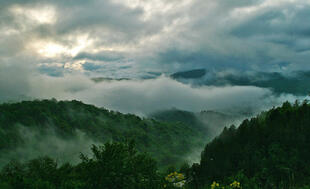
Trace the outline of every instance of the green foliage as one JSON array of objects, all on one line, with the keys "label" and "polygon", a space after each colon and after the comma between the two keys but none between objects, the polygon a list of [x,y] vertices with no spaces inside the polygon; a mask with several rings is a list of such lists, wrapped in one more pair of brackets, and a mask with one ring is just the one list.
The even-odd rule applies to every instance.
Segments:
[{"label": "green foliage", "polygon": [[84,155],[81,155],[82,162],[79,166],[79,169],[81,169],[81,174],[84,181],[89,189],[106,188],[114,189],[123,188],[134,189],[145,188],[149,188],[155,185],[159,185],[160,177],[156,174],[157,169],[155,161],[145,154],[138,154],[136,149],[134,147],[133,143],[126,144],[120,143],[106,143],[105,145],[100,147],[94,146],[93,145],[92,150],[94,157],[90,159]]},{"label": "green foliage", "polygon": [[[73,165],[68,163],[60,164],[50,157],[41,157],[23,163],[16,161],[12,161],[3,168],[0,174],[0,188],[7,189],[82,189],[113,188],[143,189],[176,188],[179,184],[184,188],[202,189],[207,188],[214,188],[271,189],[275,188],[288,189],[307,189],[310,185],[310,106],[307,102],[291,104],[287,102],[278,108],[274,108],[249,120],[244,120],[238,128],[232,126],[223,130],[221,134],[206,146],[201,155],[201,161],[190,166],[182,160],[183,154],[190,153],[189,149],[200,143],[190,141],[196,137],[203,139],[198,126],[192,128],[183,121],[177,123],[157,121],[150,119],[142,119],[136,116],[101,109],[75,101],[63,102],[45,100],[43,101],[24,102],[13,104],[0,104],[0,151],[2,155],[9,149],[13,149],[23,143],[22,134],[19,130],[18,125],[38,130],[45,136],[52,125],[58,137],[65,139],[73,138],[77,129],[84,132],[89,136],[102,142],[112,140],[102,146],[93,145],[91,149],[92,155],[80,154],[80,163]],[[153,156],[160,161],[160,166],[164,165],[167,173],[159,174],[155,160],[150,157]],[[123,139],[119,136],[136,139],[137,146],[132,142],[122,143]],[[150,156],[138,151],[149,151]],[[177,112],[176,119],[184,112]],[[177,173],[177,167],[181,167]]]},{"label": "green foliage", "polygon": [[107,143],[102,146],[92,146],[92,157],[90,158],[82,154],[81,157],[82,162],[75,166],[68,164],[60,166],[53,160],[47,157],[39,158],[29,161],[23,164],[16,162],[12,162],[4,167],[0,175],[0,184],[1,188],[14,189],[91,189],[105,188],[114,189],[124,188],[133,189],[157,189],[162,188],[164,180],[158,173],[156,162],[146,154],[138,153],[133,142],[129,143]]},{"label": "green foliage", "polygon": [[208,185],[214,181],[219,181],[223,183],[228,183],[235,179],[241,182],[244,189],[249,188],[291,188],[308,184],[310,177],[310,171],[309,167],[310,159],[310,106],[305,102],[301,104],[295,103],[295,106],[287,102],[281,107],[272,109],[250,120],[246,120],[236,129],[235,127],[225,128],[222,133],[206,146],[201,156],[201,161],[199,165],[195,165],[191,168],[192,186],[197,185],[201,186]]},{"label": "green foliage", "polygon": [[43,100],[37,100],[35,101],[25,101],[18,103],[0,105],[0,160],[9,151],[13,151],[18,147],[23,148],[26,142],[23,136],[24,134],[20,129],[21,127],[39,132],[42,139],[50,135],[51,130],[56,133],[56,137],[60,137],[64,141],[76,137],[76,131],[80,131],[86,134],[90,138],[98,143],[104,143],[108,141],[121,141],[133,139],[137,142],[137,149],[141,151],[145,151],[151,154],[159,163],[160,168],[173,164],[179,167],[183,161],[182,157],[192,152],[187,150],[196,147],[203,147],[205,140],[206,132],[203,132],[201,128],[194,127],[188,123],[159,121],[152,119],[145,119],[134,115],[121,113],[100,108],[77,101],[69,101]]}]

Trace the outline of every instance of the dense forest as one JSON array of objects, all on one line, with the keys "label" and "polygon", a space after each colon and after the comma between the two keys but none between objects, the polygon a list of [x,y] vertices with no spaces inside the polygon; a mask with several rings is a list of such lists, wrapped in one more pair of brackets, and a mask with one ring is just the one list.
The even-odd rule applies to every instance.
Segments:
[{"label": "dense forest", "polygon": [[[163,188],[214,189],[218,188],[271,189],[275,188],[290,189],[305,189],[310,187],[310,150],[310,105],[306,102],[291,104],[287,102],[281,106],[262,113],[253,118],[245,120],[238,126],[225,127],[221,134],[207,144],[201,154],[201,161],[192,165],[184,164],[178,167],[173,161],[168,169],[160,169],[159,157],[151,153],[144,153],[141,146],[142,140],[138,138],[131,138],[137,140],[126,140],[122,142],[116,138],[104,144],[92,146],[90,155],[82,153],[78,156],[80,161],[74,165],[70,162],[60,163],[55,159],[48,157],[41,157],[26,161],[13,160],[2,168],[0,175],[0,188],[13,189],[17,188],[74,189],[111,188],[152,188],[156,189]],[[67,111],[81,107],[82,103],[77,101],[67,102],[43,101],[25,102],[17,104],[4,104],[1,108],[2,135],[7,139],[0,142],[3,147],[8,147],[18,140],[9,138],[13,136],[3,134],[18,114],[24,115],[45,103],[53,107],[45,108],[51,111]],[[18,124],[38,126],[42,127],[50,115],[39,115],[40,112],[48,113],[44,108],[36,112],[37,120],[43,122],[35,122],[26,116],[22,116],[24,121]],[[58,134],[65,137],[75,129],[79,129],[86,132],[87,127],[77,121],[64,127],[56,127]],[[176,132],[169,127],[180,127],[185,123],[179,122],[175,126],[170,122],[160,122],[150,119],[142,119],[136,123],[147,123],[151,122],[161,124],[168,128],[167,132]],[[103,114],[110,115],[128,116],[133,119],[141,119],[132,115],[124,115],[87,105],[87,111],[93,113],[97,111]],[[167,152],[181,157],[184,151],[191,151],[190,146],[183,146],[183,151],[177,154],[172,150],[173,146],[167,148]],[[18,107],[22,105],[29,108],[22,111]],[[100,133],[100,128],[94,128],[96,132],[88,134]],[[57,126],[57,119],[51,121]],[[83,113],[87,112],[83,103]],[[146,125],[146,127],[157,127],[154,125]],[[150,130],[150,135],[157,130]],[[7,116],[10,111],[12,117]],[[95,122],[91,127],[96,127]],[[60,106],[60,109],[53,109]],[[180,143],[179,150],[182,148]]]},{"label": "dense forest", "polygon": [[201,125],[194,127],[181,121],[175,122],[143,118],[130,114],[125,114],[100,108],[77,101],[35,100],[37,101],[24,101],[19,103],[5,104],[0,104],[0,165],[6,164],[8,159],[16,157],[20,159],[27,160],[34,158],[38,155],[47,155],[57,159],[61,162],[72,161],[79,162],[78,155],[81,151],[86,153],[90,153],[89,147],[93,144],[103,144],[110,141],[120,142],[135,139],[138,151],[147,152],[158,161],[159,167],[166,167],[172,164],[178,166],[187,160],[183,158],[192,153],[190,149],[203,148],[206,142],[207,132]]},{"label": "dense forest", "polygon": [[310,150],[310,106],[306,101],[301,104],[297,102],[293,105],[287,102],[281,106],[262,113],[256,117],[249,120],[244,120],[241,125],[237,128],[233,126],[224,129],[222,133],[206,146],[201,155],[201,160],[199,164],[194,164],[191,169],[192,173],[192,179],[191,183],[196,187],[209,186],[212,182],[227,183],[237,180],[242,183],[242,188],[249,188],[253,189],[258,188],[297,188],[299,187],[310,188]]}]

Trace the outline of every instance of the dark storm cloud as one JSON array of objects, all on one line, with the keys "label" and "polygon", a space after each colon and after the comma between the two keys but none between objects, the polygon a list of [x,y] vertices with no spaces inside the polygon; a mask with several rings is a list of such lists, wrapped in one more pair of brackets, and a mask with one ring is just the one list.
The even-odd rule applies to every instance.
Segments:
[{"label": "dark storm cloud", "polygon": [[263,12],[255,17],[246,21],[246,22],[236,28],[232,30],[232,34],[240,38],[259,38],[260,40],[276,44],[282,45],[296,52],[296,53],[310,50],[310,6],[298,7],[291,6],[289,7],[281,7]]},{"label": "dark storm cloud", "polygon": [[255,17],[248,20],[234,30],[233,29],[233,34],[239,37],[250,37],[260,35],[274,35],[274,37],[283,36],[285,34],[288,39],[290,38],[305,37],[310,37],[310,6],[298,7],[291,6],[285,7],[280,7],[262,12]]},{"label": "dark storm cloud", "polygon": [[[228,69],[265,71],[267,69],[273,71],[289,71],[301,69],[310,69],[308,61],[310,54],[309,32],[310,28],[310,4],[305,1],[284,1],[218,1],[214,2],[208,1],[196,1],[187,12],[189,21],[182,27],[186,32],[177,33],[171,37],[169,44],[164,45],[160,50],[155,50],[154,62],[164,65],[166,69],[172,69],[184,70],[190,67],[197,68]],[[183,40],[183,44],[179,42]]]}]

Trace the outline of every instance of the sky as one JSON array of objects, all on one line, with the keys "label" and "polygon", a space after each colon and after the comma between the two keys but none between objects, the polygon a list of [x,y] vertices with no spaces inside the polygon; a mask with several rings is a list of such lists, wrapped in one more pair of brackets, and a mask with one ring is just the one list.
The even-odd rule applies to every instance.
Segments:
[{"label": "sky", "polygon": [[[269,89],[251,87],[245,88],[234,86],[223,87],[218,89],[221,95],[218,101],[214,88],[195,88],[181,84],[163,76],[149,81],[123,81],[98,84],[94,84],[86,79],[92,77],[139,78],[151,73],[173,73],[179,71],[202,68],[213,71],[236,70],[240,73],[244,71],[258,71],[287,72],[310,69],[310,4],[309,0],[191,0],[29,0],[0,0],[0,99],[7,100],[14,96],[28,96],[36,98],[45,98],[56,97],[60,99],[80,99],[87,102],[127,112],[139,113],[145,111],[150,111],[148,107],[167,108],[181,104],[180,108],[195,110],[221,106],[213,103],[227,100],[232,94],[246,96],[254,93],[253,102],[265,99],[266,95],[274,97]],[[139,94],[144,105],[131,105],[126,99],[138,99]],[[165,93],[166,87],[171,87],[170,96]],[[235,95],[230,100],[239,99]],[[157,101],[156,106],[149,101]],[[205,103],[198,102],[203,99]],[[150,89],[153,93],[147,93]]]}]

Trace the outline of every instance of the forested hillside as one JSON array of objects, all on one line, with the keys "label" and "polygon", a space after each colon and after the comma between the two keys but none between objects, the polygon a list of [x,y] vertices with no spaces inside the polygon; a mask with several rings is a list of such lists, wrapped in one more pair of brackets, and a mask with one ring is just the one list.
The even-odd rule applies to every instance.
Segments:
[{"label": "forested hillside", "polygon": [[213,181],[225,184],[232,182],[233,180],[237,180],[242,183],[242,188],[247,188],[251,189],[258,188],[295,188],[310,184],[310,105],[305,102],[300,105],[296,103],[292,105],[286,101],[282,107],[274,108],[267,112],[262,113],[258,116],[250,120],[246,120],[237,128],[233,126],[229,128],[225,128],[222,133],[206,146],[201,155],[201,159],[200,164],[194,164],[191,169],[192,185],[194,187],[210,186]]},{"label": "forested hillside", "polygon": [[191,126],[199,130],[204,131],[207,135],[210,140],[214,137],[221,132],[221,131],[225,126],[229,126],[233,123],[235,123],[243,119],[241,118],[246,117],[246,115],[240,114],[231,115],[215,111],[210,111],[212,110],[198,112],[198,113],[181,110],[175,109],[170,109],[172,110],[159,111],[149,115],[149,117],[161,121],[176,122],[180,122]]},{"label": "forested hillside", "polygon": [[[101,141],[113,139],[113,142],[92,146],[91,153],[77,155],[80,161],[76,163],[58,163],[62,160],[45,157],[40,157],[24,162],[20,162],[20,157],[4,166],[0,174],[0,188],[12,189],[25,188],[65,189],[118,188],[149,188],[158,189],[162,188],[213,189],[231,189],[235,188],[252,189],[305,189],[310,187],[310,106],[307,102],[291,104],[287,102],[281,106],[262,113],[252,119],[243,121],[239,127],[232,126],[224,129],[220,135],[207,144],[201,154],[201,161],[190,166],[185,164],[177,170],[171,167],[181,163],[184,154],[190,153],[199,142],[193,142],[194,137],[200,137],[197,125],[191,128],[186,125],[186,121],[170,122],[163,122],[150,119],[141,119],[133,115],[126,115],[98,108],[75,101],[68,102],[44,101],[25,102],[14,104],[1,104],[1,156],[9,149],[14,149],[14,145],[23,145],[22,133],[17,128],[21,125],[26,128],[38,129],[45,137],[52,125],[57,136],[67,140],[75,136],[76,129],[97,140]],[[132,140],[123,141],[122,137],[129,129],[135,131],[129,134],[136,140],[136,147]],[[192,114],[180,111],[172,115],[183,115],[190,118]],[[114,126],[120,131],[117,135],[113,133]],[[165,140],[165,137],[174,138],[174,140]],[[139,152],[140,151],[148,151],[149,155]],[[139,133],[146,134],[141,139]],[[109,121],[110,125],[105,125],[105,121]],[[170,169],[159,169],[164,166]],[[156,159],[159,163],[160,167],[157,166]]]},{"label": "forested hillside", "polygon": [[160,189],[164,187],[169,188],[169,183],[165,182],[162,175],[157,170],[156,162],[152,158],[145,154],[139,153],[135,147],[134,143],[131,142],[127,143],[107,143],[101,146],[93,146],[91,157],[89,157],[84,154],[80,155],[81,162],[78,164],[73,166],[72,164],[68,163],[61,165],[55,160],[48,157],[41,157],[22,163],[18,161],[12,161],[1,170],[0,175],[0,188],[3,189],[96,189],[100,188],[105,189]]},{"label": "forested hillside", "polygon": [[136,141],[138,150],[149,153],[158,161],[160,166],[163,167],[170,165],[179,165],[186,161],[185,156],[191,153],[191,149],[198,147],[202,148],[206,140],[207,131],[202,131],[201,128],[193,127],[190,123],[157,121],[153,119],[147,119],[129,114],[123,114],[90,105],[83,104],[82,102],[76,101],[37,100],[38,101],[27,101],[11,104],[0,104],[0,159],[3,166],[10,158],[22,160],[30,159],[40,155],[46,155],[57,158],[61,161],[77,161],[79,153],[89,149],[91,144],[102,144],[108,141],[122,141],[134,139]]}]

